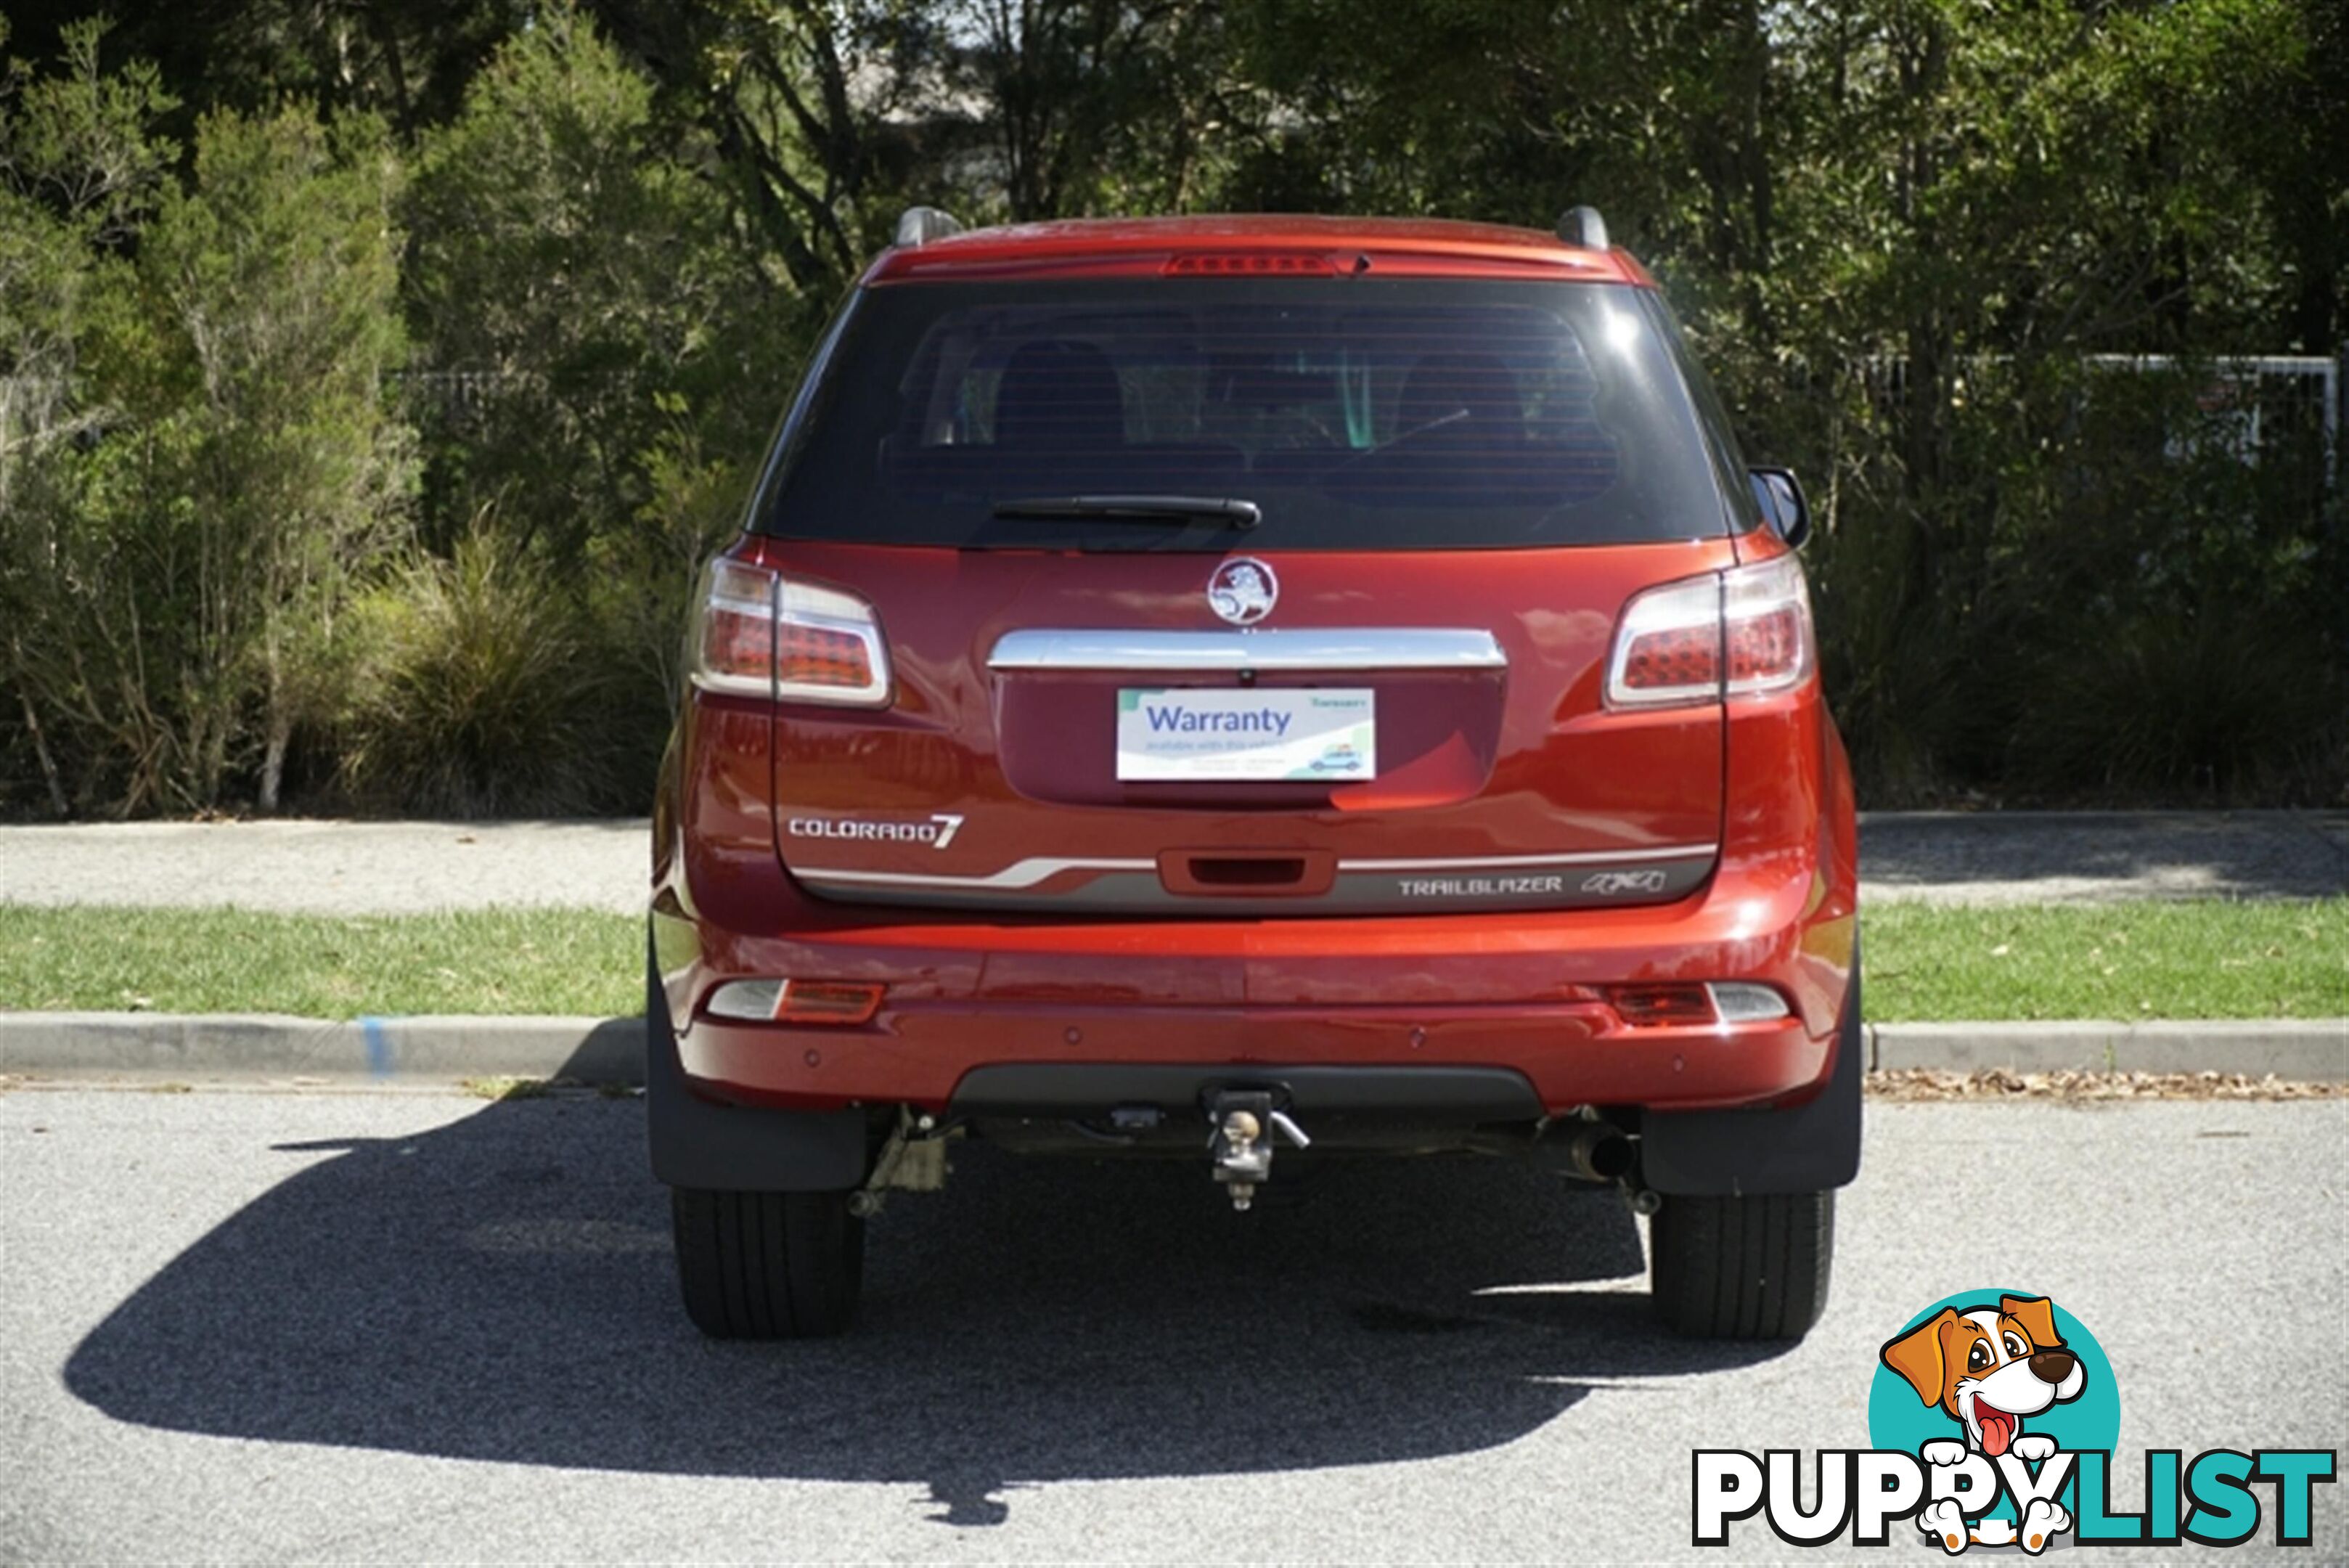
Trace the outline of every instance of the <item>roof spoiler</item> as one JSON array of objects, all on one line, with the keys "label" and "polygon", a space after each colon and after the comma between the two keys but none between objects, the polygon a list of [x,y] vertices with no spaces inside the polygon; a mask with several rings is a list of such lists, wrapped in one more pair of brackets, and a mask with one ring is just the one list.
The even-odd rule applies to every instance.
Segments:
[{"label": "roof spoiler", "polygon": [[901,216],[896,226],[894,243],[897,247],[918,247],[964,232],[964,226],[959,220],[941,210],[919,205],[908,208]]},{"label": "roof spoiler", "polygon": [[1594,206],[1578,204],[1562,215],[1555,227],[1559,238],[1568,244],[1585,248],[1604,251],[1610,247],[1605,220]]}]

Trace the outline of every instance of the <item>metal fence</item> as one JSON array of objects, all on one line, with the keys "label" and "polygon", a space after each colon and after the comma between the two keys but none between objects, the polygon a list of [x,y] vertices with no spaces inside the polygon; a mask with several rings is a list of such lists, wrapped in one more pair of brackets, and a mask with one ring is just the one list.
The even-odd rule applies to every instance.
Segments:
[{"label": "metal fence", "polygon": [[[2282,445],[2311,441],[2322,449],[2323,491],[2332,494],[2339,489],[2344,376],[2349,373],[2349,348],[2341,356],[2252,356],[2189,360],[2168,355],[2089,355],[2081,361],[2094,371],[2167,376],[2198,374],[2204,383],[2195,399],[2204,417],[2194,430],[2174,430],[2165,438],[2165,449],[2173,458],[2218,446],[2251,466]],[[396,374],[393,379],[418,412],[444,419],[477,417],[489,407],[518,392],[545,393],[546,379],[538,372],[411,369]],[[1907,396],[1907,364],[1894,358],[1871,360],[1865,371],[1870,400],[1881,414],[1891,414]],[[604,388],[590,385],[580,389],[592,395]]]},{"label": "metal fence", "polygon": [[2173,432],[2168,449],[2174,457],[2187,455],[2190,443],[2217,444],[2244,463],[2255,465],[2280,441],[2314,437],[2321,445],[2325,489],[2331,493],[2338,485],[2344,360],[2317,356],[2269,356],[2230,358],[2203,362],[2183,362],[2168,356],[2090,355],[2086,362],[2096,369],[2177,375],[2193,370],[2204,379],[2196,401],[2206,421],[2201,430]]},{"label": "metal fence", "polygon": [[[2169,378],[2179,389],[2191,386],[2191,410],[2182,410],[2180,397],[2156,400],[2162,410],[2127,438],[2132,449],[2143,441],[2143,455],[2164,455],[2175,460],[2224,454],[2247,466],[2306,462],[2316,501],[2339,493],[2345,381],[2349,381],[2349,346],[2341,357],[2271,355],[2189,358],[2168,355],[2090,354],[2071,361],[2091,373],[2073,385],[2069,401],[2069,427],[2075,432],[2096,415],[2112,413],[2110,402],[2095,394],[2100,379],[2109,377]],[[1897,427],[1907,411],[1913,389],[1908,360],[1897,356],[1875,356],[1858,367],[1867,402],[1884,429]],[[2007,355],[1967,356],[1955,366],[1951,396],[1961,400],[1973,395],[2014,363]],[[2105,421],[2107,440],[2116,431]]]}]

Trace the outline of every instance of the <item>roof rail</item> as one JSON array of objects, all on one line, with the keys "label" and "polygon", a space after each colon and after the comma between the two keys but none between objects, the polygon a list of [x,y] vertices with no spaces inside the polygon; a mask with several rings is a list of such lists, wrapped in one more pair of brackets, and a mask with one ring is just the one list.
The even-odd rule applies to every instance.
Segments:
[{"label": "roof rail", "polygon": [[951,214],[937,209],[916,205],[909,208],[901,215],[896,227],[894,244],[900,247],[917,247],[964,232],[964,225]]},{"label": "roof rail", "polygon": [[1605,220],[1594,206],[1578,204],[1561,216],[1555,229],[1559,237],[1568,244],[1589,249],[1603,251],[1610,248]]}]

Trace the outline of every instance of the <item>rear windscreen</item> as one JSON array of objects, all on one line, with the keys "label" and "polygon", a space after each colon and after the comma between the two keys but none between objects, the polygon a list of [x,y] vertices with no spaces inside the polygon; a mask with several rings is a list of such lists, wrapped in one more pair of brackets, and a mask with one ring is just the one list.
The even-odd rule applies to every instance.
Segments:
[{"label": "rear windscreen", "polygon": [[1708,452],[1661,329],[1638,292],[1618,285],[1318,278],[1170,279],[892,286],[864,290],[854,303],[771,490],[763,526],[781,536],[885,544],[1101,549],[1228,549],[1237,535],[1199,520],[1000,516],[1005,503],[1108,495],[1245,500],[1261,511],[1248,547],[1299,549],[1495,547],[1685,539],[1725,533],[1724,506]]}]

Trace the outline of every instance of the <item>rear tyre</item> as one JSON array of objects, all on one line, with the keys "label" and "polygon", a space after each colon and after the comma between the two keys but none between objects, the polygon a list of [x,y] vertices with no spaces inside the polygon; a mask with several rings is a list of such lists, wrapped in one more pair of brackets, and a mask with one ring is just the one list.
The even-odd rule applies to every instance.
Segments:
[{"label": "rear tyre", "polygon": [[1816,1322],[1826,1303],[1833,1255],[1835,1193],[1827,1192],[1746,1196],[1668,1196],[1651,1223],[1651,1291],[1658,1312],[1667,1325],[1683,1335],[1728,1339],[1801,1339]]},{"label": "rear tyre", "polygon": [[738,1192],[673,1189],[672,1220],[679,1282],[688,1315],[705,1334],[720,1339],[813,1338],[839,1334],[853,1320],[862,1283],[864,1222],[848,1211],[848,1192]]}]

